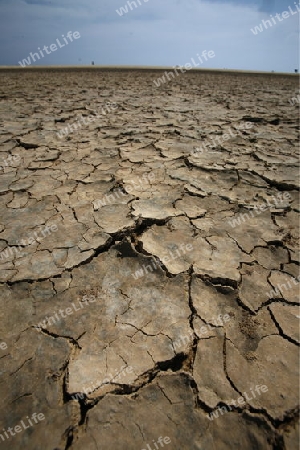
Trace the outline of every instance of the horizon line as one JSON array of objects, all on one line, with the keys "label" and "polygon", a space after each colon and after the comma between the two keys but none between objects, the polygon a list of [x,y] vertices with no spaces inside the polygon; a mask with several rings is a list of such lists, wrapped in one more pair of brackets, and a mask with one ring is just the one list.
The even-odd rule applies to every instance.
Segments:
[{"label": "horizon line", "polygon": [[[162,66],[140,65],[95,65],[89,64],[91,65],[33,65],[22,67],[18,65],[8,66],[10,65],[0,65],[0,70],[25,70],[68,69],[88,69],[92,70],[99,69],[110,69],[143,70],[173,70],[180,67],[178,65],[174,66]],[[192,72],[234,72],[256,74],[291,75],[295,76],[299,76],[300,74],[296,72],[287,72],[265,71],[247,69],[209,68],[192,68],[185,73]]]}]

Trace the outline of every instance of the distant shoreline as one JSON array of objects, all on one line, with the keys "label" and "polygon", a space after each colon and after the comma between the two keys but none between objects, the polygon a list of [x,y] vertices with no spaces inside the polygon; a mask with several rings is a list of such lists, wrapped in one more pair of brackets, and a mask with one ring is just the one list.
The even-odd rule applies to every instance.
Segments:
[{"label": "distant shoreline", "polygon": [[[98,65],[59,66],[54,65],[48,66],[37,65],[35,66],[28,66],[24,67],[16,66],[0,66],[0,71],[27,71],[25,72],[34,71],[60,71],[58,70],[67,71],[83,71],[87,70],[92,71],[155,71],[159,72],[174,69],[174,66],[134,66]],[[254,75],[294,76],[299,77],[300,73],[288,72],[279,72],[257,71],[247,70],[231,69],[199,68],[194,68],[189,71],[189,73],[232,73]]]}]

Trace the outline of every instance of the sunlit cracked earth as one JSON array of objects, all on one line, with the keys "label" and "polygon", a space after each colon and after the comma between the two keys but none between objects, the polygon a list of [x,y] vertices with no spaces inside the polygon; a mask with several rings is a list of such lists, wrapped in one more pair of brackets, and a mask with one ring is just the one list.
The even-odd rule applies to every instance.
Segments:
[{"label": "sunlit cracked earth", "polygon": [[[171,442],[164,447],[171,450],[298,449],[298,399],[299,287],[298,106],[289,104],[298,86],[297,76],[259,75],[202,72],[183,75],[157,89],[152,82],[161,74],[154,71],[103,71],[95,70],[17,70],[0,72],[0,208],[0,289],[1,429],[13,428],[35,412],[44,414],[45,420],[13,435],[0,430],[0,448],[40,450],[128,450],[154,449],[158,438],[168,436]],[[95,117],[61,139],[56,133],[77,121],[79,116]],[[200,152],[192,151],[218,137],[219,143]],[[252,396],[256,386],[266,385],[268,391]],[[115,105],[114,111],[101,110],[109,101]],[[222,139],[225,133],[231,133],[230,139]]]}]

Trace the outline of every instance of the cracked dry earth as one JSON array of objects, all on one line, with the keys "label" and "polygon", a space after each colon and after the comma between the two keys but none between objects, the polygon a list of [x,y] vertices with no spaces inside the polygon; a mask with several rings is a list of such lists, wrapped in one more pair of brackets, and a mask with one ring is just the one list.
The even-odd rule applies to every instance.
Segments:
[{"label": "cracked dry earth", "polygon": [[[152,71],[51,70],[0,71],[1,164],[0,271],[1,329],[1,376],[1,433],[40,412],[46,419],[0,441],[0,448],[40,450],[134,450],[163,448],[156,443],[159,437],[170,437],[169,450],[298,449],[298,344],[299,340],[298,233],[298,109],[288,103],[298,85],[298,77],[288,76],[190,72],[157,89],[152,83],[161,73]],[[56,133],[79,117],[96,115],[107,102],[116,102],[117,108],[60,139]],[[232,138],[193,156],[193,149],[233,129]],[[41,238],[43,228],[56,225],[57,230]],[[266,385],[267,392],[251,395],[257,385]],[[230,221],[248,213],[238,226],[231,226]],[[133,275],[152,263],[141,277]],[[191,244],[192,250],[183,252],[179,247]],[[236,131],[250,121],[252,128]],[[288,192],[280,203],[272,200]],[[20,252],[13,250],[25,239]],[[256,207],[269,206],[258,214]],[[70,307],[72,313],[58,315]],[[17,156],[4,165],[10,155]],[[107,203],[99,203],[108,194]],[[220,315],[230,320],[218,321]]]}]

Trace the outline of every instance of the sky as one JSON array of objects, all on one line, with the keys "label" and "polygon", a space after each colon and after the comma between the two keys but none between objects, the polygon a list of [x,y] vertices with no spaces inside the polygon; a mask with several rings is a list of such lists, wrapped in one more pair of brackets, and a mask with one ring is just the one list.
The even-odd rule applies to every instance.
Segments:
[{"label": "sky", "polygon": [[[299,13],[295,3],[300,7],[297,0],[135,0],[136,7],[125,0],[0,0],[0,65],[20,66],[19,62],[27,58],[31,66],[42,65],[91,65],[92,60],[97,65],[125,65],[166,66],[185,65],[193,60],[201,65],[197,68],[210,68],[272,71],[279,72],[292,72],[299,67]],[[62,35],[66,36],[69,31],[79,33],[80,37],[71,41],[66,37],[68,44],[64,42]],[[214,56],[201,61],[196,57],[204,52],[214,51]],[[39,61],[36,55],[33,59],[30,55],[47,45],[48,55],[44,50]],[[57,43],[57,38],[61,44],[54,52],[49,49],[49,45]],[[281,15],[284,11],[289,12],[289,8],[294,12],[284,19]],[[273,23],[262,26],[262,20],[270,20],[273,15]],[[261,26],[262,31],[253,32],[256,26]],[[276,13],[280,13],[281,21],[275,17]],[[127,8],[127,12],[121,12],[120,7]]]}]

